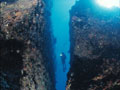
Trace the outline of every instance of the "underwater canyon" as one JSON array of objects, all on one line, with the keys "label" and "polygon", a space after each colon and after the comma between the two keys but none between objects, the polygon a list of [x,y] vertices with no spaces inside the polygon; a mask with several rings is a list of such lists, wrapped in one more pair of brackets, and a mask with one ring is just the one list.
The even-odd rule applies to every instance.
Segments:
[{"label": "underwater canyon", "polygon": [[116,7],[112,8],[107,8],[100,6],[95,2],[97,0],[0,0],[0,90],[120,90],[120,8]]}]

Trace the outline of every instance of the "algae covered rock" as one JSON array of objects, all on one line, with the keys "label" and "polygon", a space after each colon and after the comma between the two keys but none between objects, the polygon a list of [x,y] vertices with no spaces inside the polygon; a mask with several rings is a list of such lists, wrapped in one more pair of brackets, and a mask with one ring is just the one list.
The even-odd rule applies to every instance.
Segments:
[{"label": "algae covered rock", "polygon": [[79,0],[72,9],[70,13],[71,15],[71,20],[70,24],[71,30],[70,29],[71,39],[71,68],[68,74],[68,77],[67,90],[119,90],[120,88],[120,15],[119,13],[120,9],[118,8],[111,9],[111,10],[103,8],[98,5],[94,2],[93,1],[95,0]]},{"label": "algae covered rock", "polygon": [[[51,45],[51,43],[46,41],[47,36],[45,36],[45,32],[46,33],[50,36],[51,34],[49,30],[50,29],[46,29],[48,26],[49,21],[48,22],[46,18],[45,20],[46,14],[49,12],[45,9],[50,7],[47,7],[47,2],[46,2],[42,0],[6,0],[1,2],[0,13],[0,63],[0,89],[3,90],[54,90],[54,76],[52,64],[53,64],[51,59],[52,59],[51,55],[47,54],[50,56],[46,56],[44,55],[51,51],[48,47],[46,50],[47,44]],[[46,17],[49,19],[49,15]],[[50,70],[52,71],[47,71]]]}]

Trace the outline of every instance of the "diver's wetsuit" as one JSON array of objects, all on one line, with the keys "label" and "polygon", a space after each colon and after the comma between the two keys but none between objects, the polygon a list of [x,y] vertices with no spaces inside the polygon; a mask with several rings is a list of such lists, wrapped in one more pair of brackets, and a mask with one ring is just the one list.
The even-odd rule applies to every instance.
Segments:
[{"label": "diver's wetsuit", "polygon": [[63,53],[61,53],[61,60],[63,65],[63,69],[64,73],[66,69],[65,59],[66,61],[66,55]]}]

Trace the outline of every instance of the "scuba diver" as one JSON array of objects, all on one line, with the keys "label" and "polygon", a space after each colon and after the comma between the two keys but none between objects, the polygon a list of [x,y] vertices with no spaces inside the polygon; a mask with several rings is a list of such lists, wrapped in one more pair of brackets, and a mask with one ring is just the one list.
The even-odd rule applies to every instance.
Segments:
[{"label": "scuba diver", "polygon": [[65,64],[66,56],[63,52],[60,54],[60,55],[63,66],[63,72],[65,72],[66,68],[66,62]]}]

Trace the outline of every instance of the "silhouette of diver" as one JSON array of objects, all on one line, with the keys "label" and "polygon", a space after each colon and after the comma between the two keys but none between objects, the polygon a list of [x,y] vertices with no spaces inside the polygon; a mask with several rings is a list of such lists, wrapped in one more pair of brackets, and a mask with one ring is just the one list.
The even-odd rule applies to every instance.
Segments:
[{"label": "silhouette of diver", "polygon": [[66,70],[66,65],[65,61],[66,59],[66,55],[62,52],[60,55],[63,66],[63,72],[67,71]]}]

